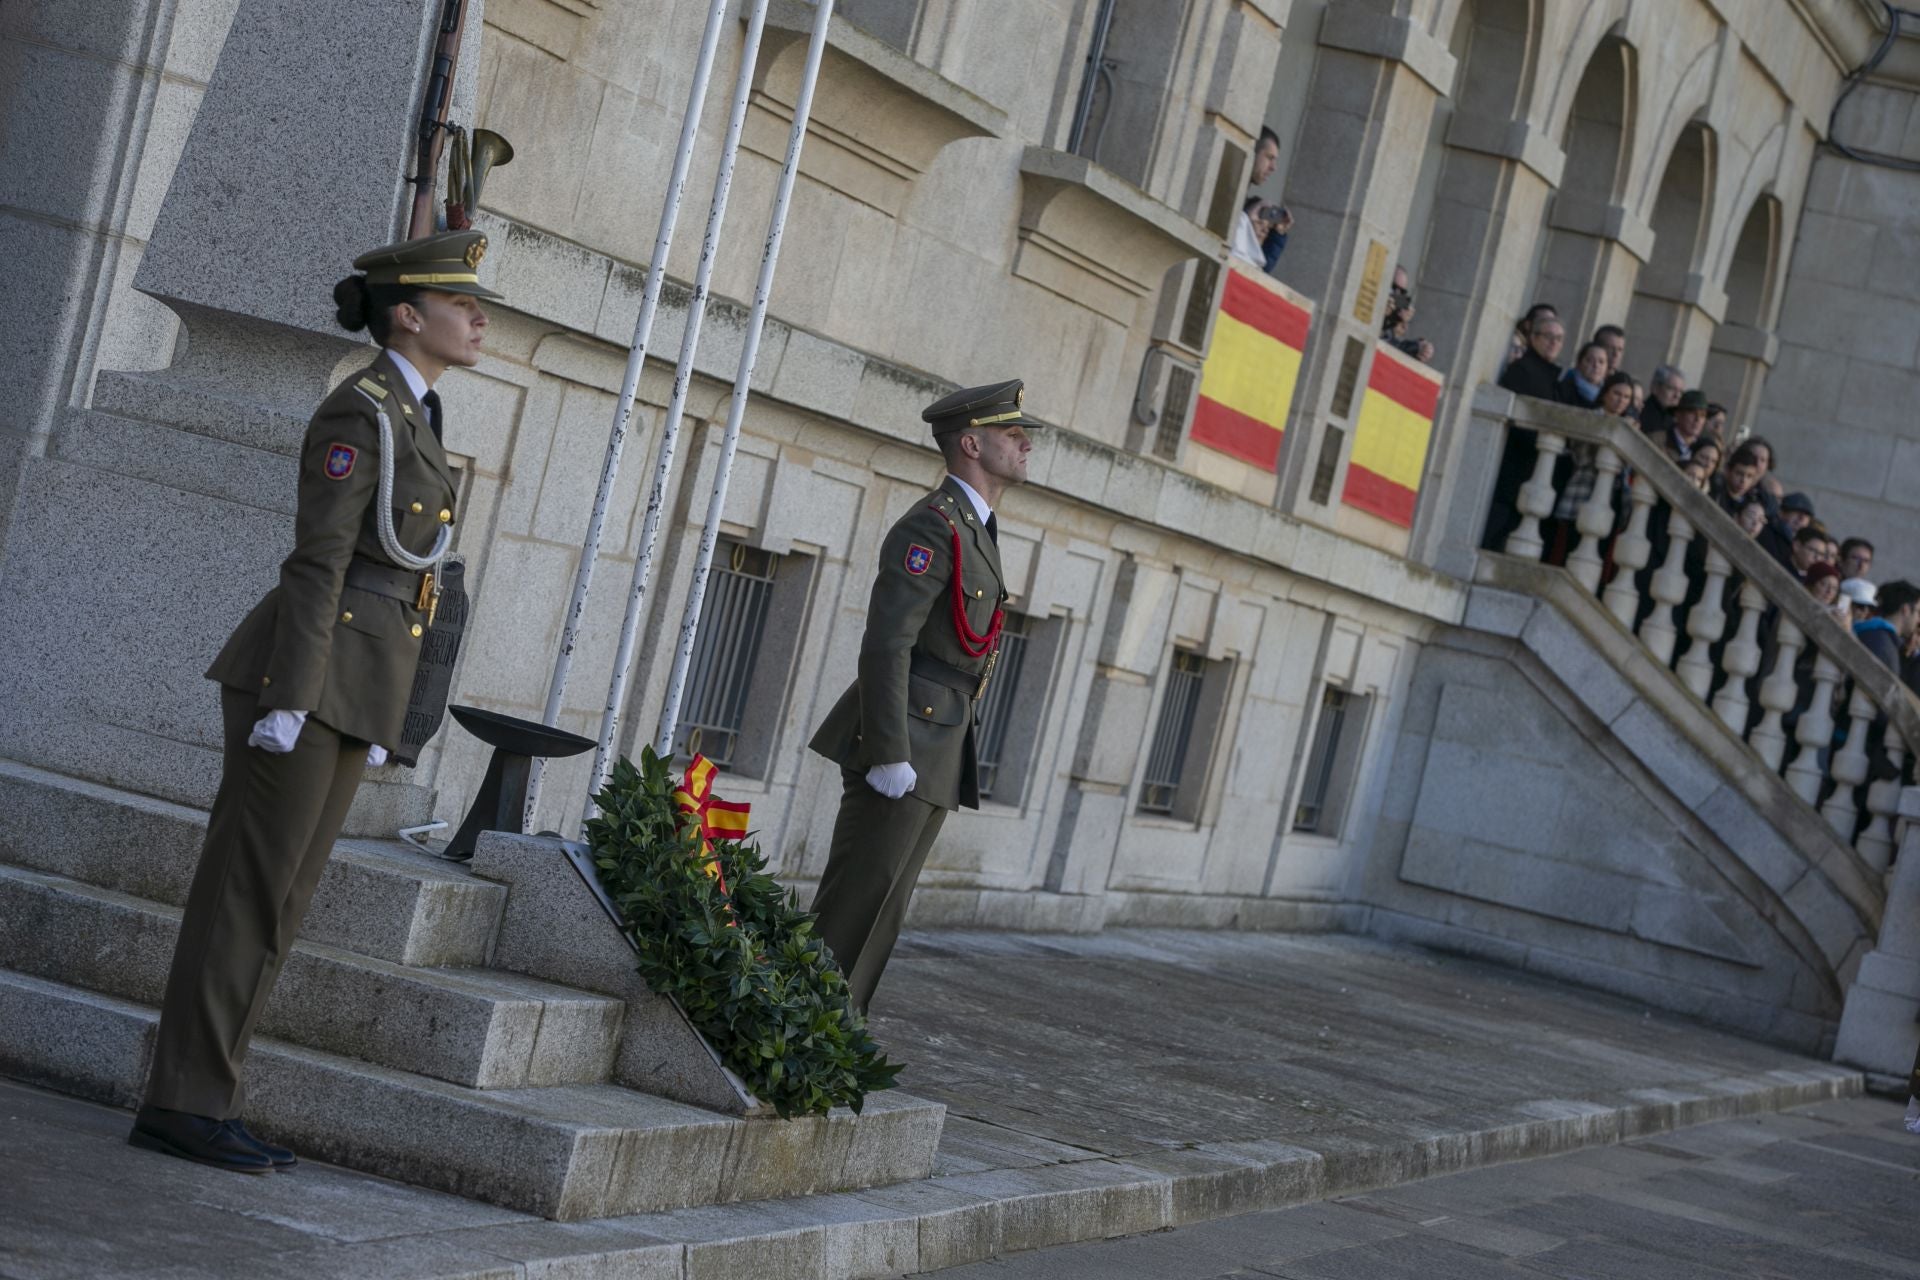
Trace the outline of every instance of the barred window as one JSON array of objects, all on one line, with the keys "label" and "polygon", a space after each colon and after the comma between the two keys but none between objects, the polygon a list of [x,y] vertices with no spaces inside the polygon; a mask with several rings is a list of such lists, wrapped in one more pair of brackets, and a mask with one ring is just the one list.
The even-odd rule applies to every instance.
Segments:
[{"label": "barred window", "polygon": [[993,798],[1008,745],[1008,737],[1027,653],[1030,621],[1025,615],[1007,612],[999,640],[999,650],[992,678],[982,699],[976,733],[979,791],[982,800]]},{"label": "barred window", "polygon": [[700,732],[699,751],[720,766],[732,765],[745,711],[750,682],[762,638],[773,582],[774,557],[765,551],[723,541],[718,546],[703,602],[674,743],[676,753],[686,753],[693,732]]},{"label": "barred window", "polygon": [[765,776],[784,706],[811,566],[810,557],[778,555],[723,538],[717,545],[702,607],[674,740],[675,754],[686,755],[694,732],[699,732],[698,749],[715,763],[749,777]]},{"label": "barred window", "polygon": [[1337,837],[1351,789],[1371,699],[1330,684],[1324,688],[1319,717],[1304,768],[1293,823],[1294,831]]},{"label": "barred window", "polygon": [[1067,623],[1065,619],[1006,612],[994,672],[979,705],[976,739],[980,796],[983,802],[1018,807],[1025,803],[1047,723],[1049,705]]},{"label": "barred window", "polygon": [[1200,703],[1207,664],[1202,653],[1175,648],[1146,766],[1139,806],[1141,812],[1173,815],[1184,775]]}]

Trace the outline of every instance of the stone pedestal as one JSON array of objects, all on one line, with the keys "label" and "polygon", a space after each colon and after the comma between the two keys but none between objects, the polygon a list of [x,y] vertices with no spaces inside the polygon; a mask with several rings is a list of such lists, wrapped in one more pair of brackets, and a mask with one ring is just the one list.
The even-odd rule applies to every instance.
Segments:
[{"label": "stone pedestal", "polygon": [[[200,675],[236,623],[272,583],[292,540],[298,450],[307,418],[335,380],[373,350],[335,325],[331,289],[358,254],[399,236],[410,197],[414,132],[440,0],[412,0],[372,7],[334,0],[299,5],[240,0],[159,211],[134,284],[175,310],[183,324],[171,366],[153,373],[100,373],[90,410],[64,410],[43,453],[24,461],[0,565],[0,644],[10,656],[9,679],[0,682],[0,754],[151,795],[206,806],[219,772],[217,696]],[[425,818],[426,788],[400,782],[386,798],[378,778],[365,797],[373,809],[349,829],[383,832]],[[477,77],[483,7],[469,0],[455,116]]]},{"label": "stone pedestal", "polygon": [[[441,0],[411,0],[375,6],[330,0],[291,6],[272,0],[241,1],[136,278],[136,287],[168,303],[191,303],[323,333],[336,333],[329,291],[356,255],[403,235],[411,199],[414,134],[424,90],[426,65],[441,16]],[[457,85],[471,86],[479,63],[482,5],[469,0]]]},{"label": "stone pedestal", "polygon": [[747,1116],[774,1114],[750,1094],[672,1000],[653,993],[636,973],[633,952],[601,901],[569,860],[567,843],[557,838],[490,831],[481,833],[471,867],[476,874],[508,885],[508,901],[490,962],[493,966],[620,998],[627,1008],[613,1075],[616,1084],[730,1115]]},{"label": "stone pedestal", "polygon": [[1872,1073],[1905,1079],[1912,1068],[1920,1038],[1920,903],[1920,787],[1907,787],[1900,793],[1898,815],[1907,824],[1890,877],[1877,948],[1865,956],[1847,995],[1835,1045],[1834,1058]]}]

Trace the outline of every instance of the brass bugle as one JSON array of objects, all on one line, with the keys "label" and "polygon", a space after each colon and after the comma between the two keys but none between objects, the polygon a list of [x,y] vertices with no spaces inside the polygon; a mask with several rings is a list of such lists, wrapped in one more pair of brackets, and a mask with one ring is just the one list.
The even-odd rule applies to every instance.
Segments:
[{"label": "brass bugle", "polygon": [[493,167],[509,164],[514,157],[514,149],[505,137],[491,129],[480,128],[471,132],[469,160],[467,167],[466,207],[470,215],[477,212],[486,177]]}]

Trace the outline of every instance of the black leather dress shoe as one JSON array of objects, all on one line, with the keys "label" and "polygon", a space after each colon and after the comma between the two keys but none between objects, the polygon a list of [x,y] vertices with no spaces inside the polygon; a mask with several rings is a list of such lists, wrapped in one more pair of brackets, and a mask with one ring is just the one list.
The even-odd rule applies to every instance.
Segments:
[{"label": "black leather dress shoe", "polygon": [[130,1145],[236,1172],[259,1174],[272,1173],[274,1162],[250,1140],[235,1131],[230,1122],[144,1105],[136,1115],[128,1140]]},{"label": "black leather dress shoe", "polygon": [[270,1143],[253,1135],[238,1118],[226,1122],[231,1130],[263,1155],[267,1156],[276,1170],[290,1169],[298,1165],[297,1155],[288,1148]]}]

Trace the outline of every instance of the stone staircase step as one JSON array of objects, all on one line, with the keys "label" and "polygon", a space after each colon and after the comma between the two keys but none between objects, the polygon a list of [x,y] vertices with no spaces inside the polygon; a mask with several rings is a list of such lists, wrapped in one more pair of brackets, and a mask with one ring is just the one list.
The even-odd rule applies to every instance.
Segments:
[{"label": "stone staircase step", "polygon": [[[205,834],[206,813],[0,759],[0,810],[10,816],[0,831],[0,861],[175,906],[183,906]],[[483,965],[505,902],[505,889],[395,841],[341,840],[323,873],[301,937],[407,966]]]},{"label": "stone staircase step", "polygon": [[[477,1091],[265,1038],[256,1041],[246,1074],[249,1126],[316,1158],[566,1221],[883,1186],[928,1178],[945,1107],[891,1092],[873,1095],[859,1117],[845,1111],[790,1121],[735,1119],[608,1085]],[[158,1017],[150,1008],[55,981],[0,970],[0,1023],[12,1032],[0,1040],[0,1074],[125,1106],[136,1103]]]},{"label": "stone staircase step", "polygon": [[[624,1010],[622,1001],[492,969],[413,968],[302,939],[289,954],[259,1027],[263,1034],[477,1089],[597,1083],[607,1080],[619,1042]],[[0,864],[0,966],[155,1006],[160,1003],[180,923],[179,909],[53,875]]]}]

